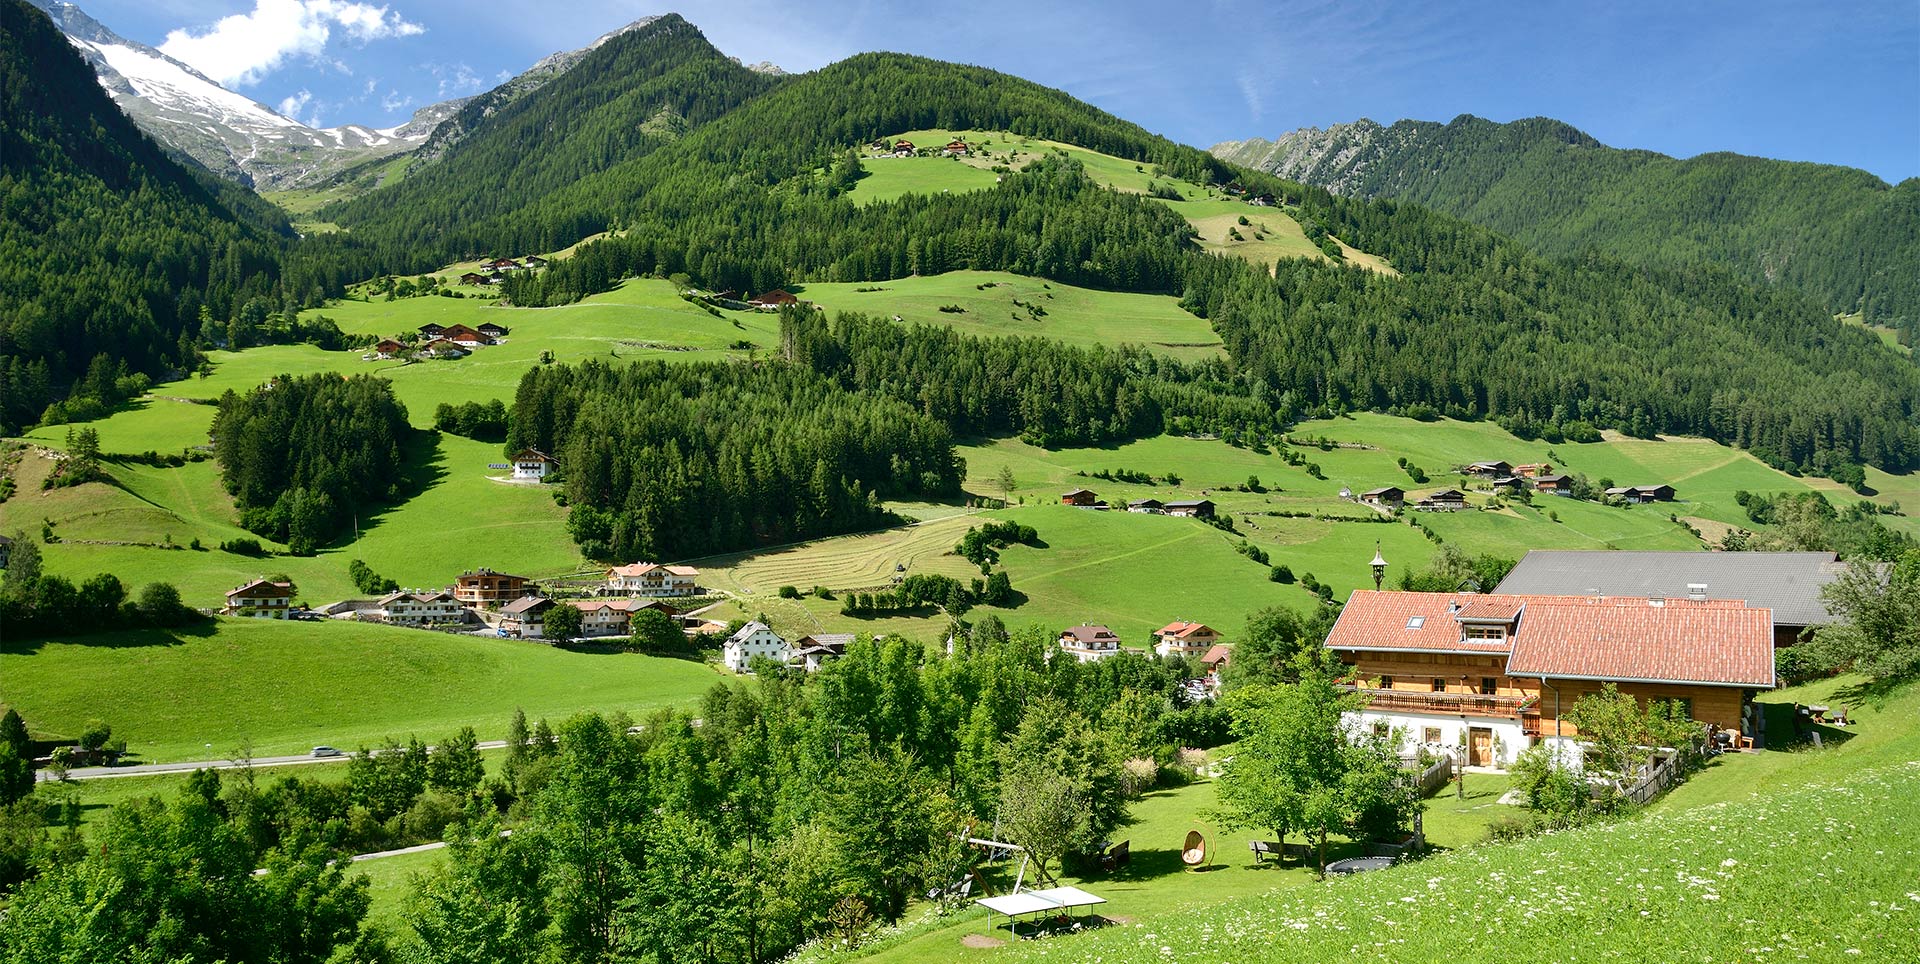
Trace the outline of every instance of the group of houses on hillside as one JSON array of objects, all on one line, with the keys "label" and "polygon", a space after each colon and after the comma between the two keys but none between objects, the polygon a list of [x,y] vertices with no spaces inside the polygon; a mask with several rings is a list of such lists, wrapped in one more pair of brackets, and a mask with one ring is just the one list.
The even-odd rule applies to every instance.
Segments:
[{"label": "group of houses on hillside", "polygon": [[384,339],[375,344],[364,357],[370,360],[384,360],[400,358],[413,358],[421,360],[443,360],[463,358],[479,348],[498,344],[510,331],[507,327],[489,322],[476,327],[463,324],[447,326],[431,323],[419,326],[417,344],[410,345],[394,339]]},{"label": "group of houses on hillside", "polygon": [[[688,619],[663,599],[681,599],[705,594],[698,584],[699,571],[692,567],[641,562],[609,568],[583,598],[560,598],[544,593],[534,579],[484,568],[464,571],[445,589],[397,591],[376,599],[345,600],[311,611],[313,618],[338,618],[380,622],[413,628],[492,628],[501,635],[533,639],[544,638],[545,615],[558,605],[572,606],[582,613],[581,637],[627,636],[634,616],[652,609],[681,623],[683,628],[706,629],[705,619]],[[222,614],[245,617],[287,619],[304,612],[293,608],[293,589],[288,583],[257,579],[228,592]]]},{"label": "group of houses on hillside", "polygon": [[499,258],[484,263],[475,271],[463,273],[459,280],[461,284],[484,287],[498,284],[508,275],[515,272],[541,269],[549,264],[548,260],[536,255],[531,255],[518,260],[510,258]]},{"label": "group of houses on hillside", "polygon": [[740,291],[732,289],[715,292],[691,291],[690,295],[716,307],[739,311],[751,310],[765,312],[774,312],[788,306],[811,306],[819,310],[818,306],[781,288],[775,288],[756,295],[743,295]]},{"label": "group of houses on hillside", "polygon": [[[1215,514],[1216,508],[1214,503],[1209,499],[1165,501],[1151,498],[1128,502],[1125,507],[1130,513],[1155,514],[1191,518],[1212,518]],[[1099,499],[1096,493],[1084,488],[1077,488],[1060,495],[1060,504],[1069,506],[1102,510],[1110,508],[1108,503]]]},{"label": "group of houses on hillside", "polygon": [[[1526,491],[1568,497],[1574,495],[1574,480],[1572,476],[1554,471],[1554,466],[1548,463],[1514,464],[1496,460],[1470,463],[1459,468],[1460,474],[1485,480],[1494,491],[1510,494]],[[1398,486],[1383,486],[1358,493],[1358,502],[1385,510],[1396,511],[1409,506],[1420,511],[1457,511],[1468,507],[1466,495],[1457,489],[1443,488],[1418,495],[1410,500],[1408,491]],[[1672,501],[1677,493],[1671,485],[1656,483],[1606,488],[1604,495],[1610,501],[1638,504]]]},{"label": "group of houses on hillside", "polygon": [[[868,146],[874,157],[910,158],[922,153],[913,142],[905,138],[900,138],[889,142],[885,137],[871,142]],[[954,157],[971,156],[972,150],[963,138],[954,138],[936,151],[930,149],[925,153],[929,156]]]},{"label": "group of houses on hillside", "polygon": [[1528,554],[1491,594],[1361,590],[1351,596],[1325,642],[1351,670],[1351,686],[1369,699],[1354,721],[1392,739],[1409,755],[1423,749],[1449,752],[1464,765],[1504,768],[1536,742],[1570,753],[1580,731],[1565,715],[1575,702],[1610,683],[1642,701],[1673,701],[1725,748],[1748,748],[1765,743],[1765,722],[1752,697],[1775,684],[1775,649],[1795,644],[1809,628],[1833,621],[1819,594],[1844,568],[1832,553],[1536,551]]}]

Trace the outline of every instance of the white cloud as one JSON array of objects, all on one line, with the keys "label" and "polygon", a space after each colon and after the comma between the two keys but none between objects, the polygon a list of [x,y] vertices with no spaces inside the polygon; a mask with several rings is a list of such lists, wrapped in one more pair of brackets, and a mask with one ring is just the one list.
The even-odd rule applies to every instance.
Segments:
[{"label": "white cloud", "polygon": [[413,98],[409,95],[403,95],[396,90],[389,90],[387,94],[381,99],[380,104],[383,111],[390,113],[396,110],[409,106],[413,103]]},{"label": "white cloud", "polygon": [[438,83],[438,96],[444,99],[479,92],[488,86],[486,81],[476,74],[470,66],[463,62],[451,65],[434,63],[426,65],[428,70]]},{"label": "white cloud", "polygon": [[[320,112],[320,104],[314,102],[310,91],[304,88],[280,100],[276,110],[280,115],[299,121],[310,127],[317,128],[322,127]],[[305,118],[298,116],[311,105],[312,109]]]},{"label": "white cloud", "polygon": [[256,0],[252,12],[231,15],[198,32],[182,28],[170,32],[160,49],[225,85],[256,83],[295,54],[319,59],[337,30],[356,43],[421,34],[425,28],[409,21],[386,6],[342,0]]},{"label": "white cloud", "polygon": [[1264,99],[1259,80],[1250,70],[1242,69],[1236,77],[1236,82],[1245,101],[1252,119],[1258,120],[1263,113]]}]

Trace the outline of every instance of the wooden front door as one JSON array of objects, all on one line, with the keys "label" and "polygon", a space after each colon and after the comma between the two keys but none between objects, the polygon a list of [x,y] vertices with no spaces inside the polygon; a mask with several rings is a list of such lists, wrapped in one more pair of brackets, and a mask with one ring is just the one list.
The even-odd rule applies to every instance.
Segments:
[{"label": "wooden front door", "polygon": [[1476,766],[1493,766],[1492,737],[1492,732],[1490,728],[1471,728],[1470,739],[1470,749],[1469,764]]}]

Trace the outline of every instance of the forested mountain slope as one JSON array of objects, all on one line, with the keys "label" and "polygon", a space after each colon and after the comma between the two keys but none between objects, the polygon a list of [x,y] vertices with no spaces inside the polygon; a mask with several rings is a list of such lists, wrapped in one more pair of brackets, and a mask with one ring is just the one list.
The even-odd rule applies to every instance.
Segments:
[{"label": "forested mountain slope", "polygon": [[1836,312],[1860,311],[1870,321],[1901,327],[1911,335],[1920,324],[1920,179],[1910,178],[1892,187],[1864,170],[1714,152],[1683,160],[1648,151],[1614,149],[1561,122],[1537,117],[1503,124],[1464,114],[1449,123],[1403,120],[1387,128],[1368,120],[1288,133],[1276,141],[1256,139],[1218,144],[1211,150],[1224,159],[1355,197],[1404,199],[1494,228],[1551,257],[1595,250],[1635,263],[1662,266],[1715,263],[1752,282],[1797,286]]},{"label": "forested mountain slope", "polygon": [[47,15],[19,0],[0,0],[0,410],[0,428],[9,432],[36,421],[47,404],[77,384],[76,394],[109,396],[118,377],[143,372],[152,375],[184,361],[199,333],[203,307],[222,320],[237,302],[274,292],[286,225],[275,210],[249,191],[175,163],[122,113]]},{"label": "forested mountain slope", "polygon": [[691,23],[670,13],[605,38],[532,93],[507,99],[491,93],[476,99],[438,129],[430,143],[437,162],[415,167],[401,183],[322,210],[320,218],[345,225],[376,243],[396,245],[412,255],[460,256],[555,249],[603,228],[597,219],[549,218],[542,230],[501,236],[481,227],[500,217],[531,207],[547,211],[549,197],[618,163],[640,158],[778,83],[777,79],[747,68],[718,52]]}]

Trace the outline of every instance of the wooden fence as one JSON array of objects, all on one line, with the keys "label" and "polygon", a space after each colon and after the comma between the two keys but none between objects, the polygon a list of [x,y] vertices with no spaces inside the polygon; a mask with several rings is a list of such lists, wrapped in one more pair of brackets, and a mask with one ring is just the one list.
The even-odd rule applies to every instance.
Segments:
[{"label": "wooden fence", "polygon": [[1622,791],[1623,796],[1642,806],[1656,798],[1681,780],[1687,771],[1686,764],[1703,750],[1700,744],[1690,743],[1676,749],[1665,751],[1665,755],[1655,762],[1645,775]]},{"label": "wooden fence", "polygon": [[1452,777],[1453,762],[1450,755],[1442,755],[1433,763],[1420,772],[1416,781],[1421,796],[1430,796],[1446,785]]}]

